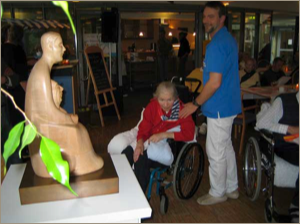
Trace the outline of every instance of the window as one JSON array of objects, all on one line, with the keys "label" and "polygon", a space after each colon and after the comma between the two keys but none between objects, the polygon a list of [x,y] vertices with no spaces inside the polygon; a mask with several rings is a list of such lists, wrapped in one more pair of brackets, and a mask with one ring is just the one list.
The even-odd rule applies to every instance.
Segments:
[{"label": "window", "polygon": [[153,39],[154,27],[154,20],[146,20],[140,19],[142,20],[122,20],[121,24],[123,32],[122,33],[122,39]]},{"label": "window", "polygon": [[31,19],[42,20],[43,18],[42,8],[15,8],[15,18],[18,19]]},{"label": "window", "polygon": [[259,36],[259,52],[258,61],[266,60],[266,61],[270,62],[271,58],[270,34],[271,32],[271,14],[269,13],[267,14],[262,14],[260,15]]},{"label": "window", "polygon": [[241,24],[241,13],[239,12],[229,12],[228,17],[228,29],[231,33],[237,42],[238,48],[239,50],[240,44],[240,36],[241,32],[240,28]]},{"label": "window", "polygon": [[6,7],[3,7],[3,12],[2,19],[10,19],[11,17],[11,12],[10,8]]},{"label": "window", "polygon": [[250,57],[254,57],[254,53],[255,27],[255,13],[246,13],[245,18],[245,26],[244,43],[244,52],[248,54],[249,54]]}]

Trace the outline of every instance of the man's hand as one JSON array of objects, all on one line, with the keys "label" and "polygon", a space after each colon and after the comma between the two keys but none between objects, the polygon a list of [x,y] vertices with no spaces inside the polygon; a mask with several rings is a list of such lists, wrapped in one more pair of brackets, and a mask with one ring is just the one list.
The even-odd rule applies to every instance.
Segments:
[{"label": "man's hand", "polygon": [[185,104],[183,109],[179,112],[179,118],[185,118],[187,117],[196,111],[198,107],[192,104],[193,103],[188,103],[186,104]]},{"label": "man's hand", "polygon": [[136,147],[134,151],[134,155],[133,156],[134,162],[136,162],[141,154],[142,155],[143,155],[144,147],[143,140],[139,139],[141,140],[138,140]]},{"label": "man's hand", "polygon": [[287,132],[291,134],[291,135],[296,134],[300,133],[299,132],[299,126],[288,126],[288,128]]},{"label": "man's hand", "polygon": [[149,143],[149,145],[151,141],[152,142],[156,143],[162,140],[163,139],[165,139],[167,137],[164,132],[156,134],[155,134],[150,137],[148,141],[149,141]]}]

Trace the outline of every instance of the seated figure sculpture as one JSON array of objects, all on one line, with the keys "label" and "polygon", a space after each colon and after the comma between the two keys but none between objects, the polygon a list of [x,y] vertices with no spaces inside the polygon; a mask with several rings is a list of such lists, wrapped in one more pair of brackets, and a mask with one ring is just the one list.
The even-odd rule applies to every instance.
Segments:
[{"label": "seated figure sculpture", "polygon": [[[68,161],[69,165],[70,175],[82,175],[93,172],[102,168],[104,164],[103,159],[94,152],[88,133],[84,126],[78,122],[78,116],[73,114],[69,114],[60,107],[63,88],[56,83],[51,83],[50,74],[53,64],[60,62],[63,58],[64,48],[60,34],[53,32],[47,32],[41,38],[41,43],[43,54],[40,60],[36,63],[31,72],[28,80],[25,104],[25,111],[28,117],[36,127],[38,131],[46,137],[54,141],[60,146],[63,158]],[[29,147],[32,166],[35,174],[41,177],[48,178],[52,177],[48,173],[39,153],[40,138],[36,138]]]}]

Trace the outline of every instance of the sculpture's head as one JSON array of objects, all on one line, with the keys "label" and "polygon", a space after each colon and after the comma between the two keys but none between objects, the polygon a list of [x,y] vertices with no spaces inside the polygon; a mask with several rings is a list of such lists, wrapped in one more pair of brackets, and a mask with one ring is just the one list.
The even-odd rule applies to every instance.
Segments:
[{"label": "sculpture's head", "polygon": [[54,102],[57,108],[59,108],[62,101],[63,91],[63,87],[59,85],[56,81],[52,80],[51,79],[52,93]]},{"label": "sculpture's head", "polygon": [[65,48],[63,45],[63,42],[60,34],[55,32],[48,32],[44,34],[43,34],[41,38],[41,45],[43,52],[43,56],[51,58],[54,64],[63,60],[63,55],[66,49]]}]

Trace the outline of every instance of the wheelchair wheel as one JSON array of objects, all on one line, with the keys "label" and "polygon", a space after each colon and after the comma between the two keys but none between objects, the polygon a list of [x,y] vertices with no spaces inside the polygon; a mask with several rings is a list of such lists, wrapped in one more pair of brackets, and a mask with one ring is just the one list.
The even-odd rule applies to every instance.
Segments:
[{"label": "wheelchair wheel", "polygon": [[168,203],[169,205],[168,198],[166,195],[167,194],[162,194],[160,200],[160,213],[162,214],[166,214],[168,209]]},{"label": "wheelchair wheel", "polygon": [[244,158],[243,171],[244,185],[246,190],[246,194],[249,198],[251,201],[255,201],[258,197],[260,192],[261,182],[261,154],[257,140],[253,137],[251,137],[248,141],[245,150]]},{"label": "wheelchair wheel", "polygon": [[173,188],[175,195],[178,199],[189,199],[194,195],[198,188],[201,182],[204,170],[204,153],[201,146],[197,143],[188,143],[183,146],[177,158],[174,170],[173,179]]},{"label": "wheelchair wheel", "polygon": [[[273,216],[271,205],[270,199],[268,198],[265,202],[265,208],[264,213],[265,221],[268,223],[276,223],[276,221]],[[275,210],[275,204],[273,205],[274,207],[274,212]]]}]

